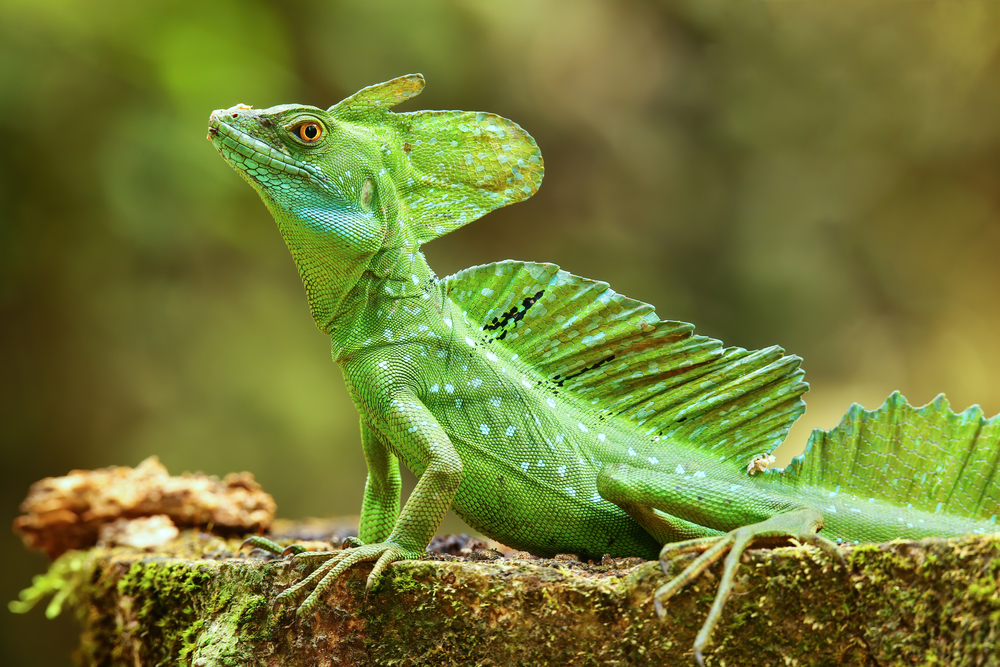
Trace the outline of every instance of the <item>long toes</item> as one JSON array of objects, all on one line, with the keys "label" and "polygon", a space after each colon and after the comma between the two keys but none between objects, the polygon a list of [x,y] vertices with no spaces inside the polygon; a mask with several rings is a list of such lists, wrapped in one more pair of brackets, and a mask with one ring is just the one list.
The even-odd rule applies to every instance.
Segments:
[{"label": "long toes", "polygon": [[664,602],[674,595],[686,585],[697,578],[707,569],[721,558],[731,546],[733,540],[727,537],[716,541],[715,545],[705,551],[687,566],[683,571],[657,590],[653,597],[660,602]]},{"label": "long toes", "polygon": [[348,552],[338,550],[336,551],[327,551],[301,552],[293,555],[294,562],[299,563],[308,563],[337,561],[343,558]]},{"label": "long toes", "polygon": [[282,552],[282,548],[276,543],[262,536],[252,536],[245,539],[241,544],[239,548],[240,550],[248,546],[265,551],[272,554],[277,555]]},{"label": "long toes", "polygon": [[371,589],[380,578],[389,565],[398,560],[402,557],[402,553],[397,549],[389,549],[380,556],[368,578],[366,584],[366,592]]},{"label": "long toes", "polygon": [[665,545],[661,550],[659,558],[661,563],[661,567],[666,568],[668,563],[674,558],[681,555],[689,553],[702,553],[706,551],[721,540],[725,540],[725,536],[709,536]]},{"label": "long toes", "polygon": [[[342,573],[356,563],[375,559],[375,554],[368,554],[356,551],[351,553],[346,557],[326,563],[316,574],[322,572],[323,576],[299,607],[296,613],[301,617],[308,615],[318,606],[323,594],[333,586]],[[301,585],[307,582],[303,581]]]},{"label": "long toes", "polygon": [[808,542],[819,548],[832,558],[838,561],[846,572],[848,568],[848,563],[839,545],[831,540],[819,534],[814,534],[809,537]]}]

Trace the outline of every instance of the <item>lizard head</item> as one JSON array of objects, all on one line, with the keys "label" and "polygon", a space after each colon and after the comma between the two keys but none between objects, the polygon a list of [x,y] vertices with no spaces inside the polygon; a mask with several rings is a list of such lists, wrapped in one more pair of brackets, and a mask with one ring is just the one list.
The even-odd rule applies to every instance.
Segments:
[{"label": "lizard head", "polygon": [[423,111],[395,114],[389,109],[423,90],[423,75],[415,74],[368,87],[326,110],[304,105],[283,105],[259,110],[240,105],[211,113],[208,137],[226,160],[253,186],[278,221],[338,242],[342,249],[368,255],[385,247],[402,246],[408,240],[419,245],[455,229],[500,206],[521,201],[537,191],[544,173],[540,151],[531,137],[513,122],[489,113],[454,111]]},{"label": "lizard head", "polygon": [[322,290],[345,293],[366,270],[382,277],[390,273],[397,257],[412,256],[420,245],[475,220],[491,210],[528,198],[539,188],[543,174],[542,156],[533,139],[513,122],[492,114],[460,111],[391,112],[391,108],[423,90],[424,78],[417,73],[365,88],[328,109],[299,105],[283,105],[259,110],[241,105],[211,113],[208,136],[222,156],[254,187],[274,217],[295,260],[317,316],[313,293]]}]

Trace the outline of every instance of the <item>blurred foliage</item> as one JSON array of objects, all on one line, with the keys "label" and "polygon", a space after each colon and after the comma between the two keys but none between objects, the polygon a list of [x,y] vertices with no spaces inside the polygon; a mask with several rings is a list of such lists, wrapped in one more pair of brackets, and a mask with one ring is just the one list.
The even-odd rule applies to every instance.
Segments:
[{"label": "blurred foliage", "polygon": [[[778,343],[806,359],[810,411],[791,437],[793,455],[813,426],[831,427],[853,400],[874,408],[895,388],[918,404],[945,390],[957,409],[978,401],[990,415],[1000,410],[1000,348],[1000,4],[994,0],[926,2],[487,0],[356,1],[192,0],[3,0],[0,9],[0,399],[4,464],[0,469],[0,499],[9,522],[31,480],[158,455],[172,472],[251,470],[274,496],[284,517],[357,512],[365,477],[355,412],[309,314],[294,266],[262,204],[203,139],[209,111],[245,101],[261,107],[296,101],[325,107],[366,85],[418,70],[428,78],[427,92],[404,107],[487,110],[513,118],[535,136],[546,159],[547,179],[533,200],[495,213],[425,248],[438,274],[503,258],[550,261],[656,305],[661,316],[695,322],[701,332],[747,348]],[[73,633],[29,615],[3,621],[1,654],[12,664],[64,664]],[[1,597],[11,600],[46,565],[7,536]]]}]

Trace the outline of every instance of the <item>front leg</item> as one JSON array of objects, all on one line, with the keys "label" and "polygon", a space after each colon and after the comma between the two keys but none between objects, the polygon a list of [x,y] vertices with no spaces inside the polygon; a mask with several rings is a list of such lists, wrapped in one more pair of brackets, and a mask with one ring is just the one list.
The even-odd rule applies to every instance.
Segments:
[{"label": "front leg", "polygon": [[379,433],[363,416],[361,422],[361,439],[368,471],[361,512],[358,539],[359,545],[384,541],[389,535],[396,524],[400,510],[401,480],[397,458],[383,441]]},{"label": "front leg", "polygon": [[394,510],[391,500],[393,489],[398,502],[398,468],[395,455],[381,444],[381,438],[372,430],[363,434],[369,466],[369,481],[366,488],[360,540],[375,539],[380,541],[338,551],[297,554],[296,559],[303,561],[326,561],[303,581],[286,590],[275,599],[275,607],[309,593],[296,612],[300,617],[310,614],[319,603],[322,595],[348,567],[360,562],[377,561],[367,581],[367,589],[371,589],[391,563],[401,560],[421,558],[450,506],[462,480],[462,463],[452,443],[431,413],[411,391],[403,390],[388,401],[383,419],[387,426],[387,436],[419,476],[418,482],[387,536],[383,533]]}]

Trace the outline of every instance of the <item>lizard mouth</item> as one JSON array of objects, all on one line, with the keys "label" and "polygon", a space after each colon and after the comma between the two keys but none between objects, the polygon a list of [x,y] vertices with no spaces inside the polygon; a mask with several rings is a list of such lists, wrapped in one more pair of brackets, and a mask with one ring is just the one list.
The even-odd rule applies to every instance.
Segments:
[{"label": "lizard mouth", "polygon": [[226,160],[240,171],[252,177],[263,176],[269,172],[281,172],[291,175],[307,178],[318,176],[313,168],[255,138],[226,122],[225,117],[230,115],[229,110],[216,110],[211,114],[207,137]]}]

